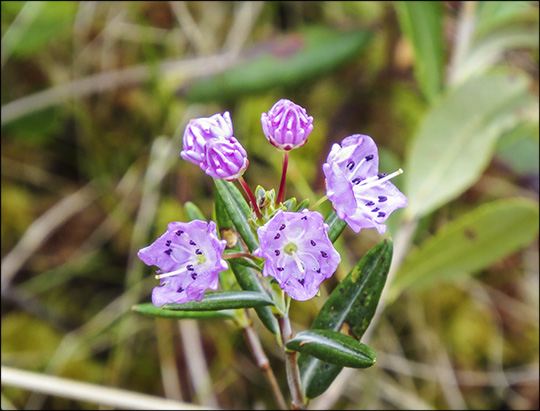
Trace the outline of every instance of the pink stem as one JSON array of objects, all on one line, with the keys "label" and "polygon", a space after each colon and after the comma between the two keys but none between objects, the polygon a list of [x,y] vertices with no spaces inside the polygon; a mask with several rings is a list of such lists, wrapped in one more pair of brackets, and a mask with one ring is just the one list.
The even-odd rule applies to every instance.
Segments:
[{"label": "pink stem", "polygon": [[242,176],[241,175],[238,179],[244,190],[248,196],[252,205],[252,206],[255,211],[257,215],[258,219],[262,221],[262,216],[257,203],[256,199],[254,195],[247,184]]},{"label": "pink stem", "polygon": [[276,205],[278,205],[283,202],[284,198],[286,181],[286,175],[288,163],[289,156],[289,152],[287,151],[286,151],[283,158],[283,164],[281,181],[278,196],[276,200]]}]

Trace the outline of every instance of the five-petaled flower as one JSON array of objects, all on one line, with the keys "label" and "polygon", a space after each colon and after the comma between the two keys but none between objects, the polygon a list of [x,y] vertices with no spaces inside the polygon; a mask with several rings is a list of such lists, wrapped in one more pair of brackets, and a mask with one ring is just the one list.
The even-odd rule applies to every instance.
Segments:
[{"label": "five-petaled flower", "polygon": [[313,129],[313,117],[307,115],[306,109],[286,99],[281,99],[270,109],[268,113],[262,113],[261,118],[261,122],[263,131],[268,140],[276,147],[283,150],[289,150],[303,146],[306,142],[309,135]]},{"label": "five-petaled flower", "polygon": [[266,261],[263,270],[263,275],[274,277],[281,288],[295,300],[304,301],[313,298],[317,293],[320,285],[323,280],[332,276],[341,261],[341,257],[334,247],[328,236],[328,226],[319,212],[305,209],[301,212],[288,212],[280,210],[263,226],[259,227],[257,231],[260,245],[253,253],[256,257],[264,257]]},{"label": "five-petaled flower", "polygon": [[339,218],[346,221],[355,232],[359,232],[363,228],[376,228],[380,234],[384,234],[387,226],[383,224],[392,212],[407,205],[408,201],[406,196],[400,192],[390,179],[402,173],[401,169],[389,175],[378,174],[378,166],[379,160],[377,147],[372,138],[366,135],[356,134],[345,138],[340,144],[334,144],[327,158],[327,162],[323,164],[323,171],[326,177],[326,192]]},{"label": "five-petaled flower", "polygon": [[226,240],[220,240],[217,235],[216,223],[212,221],[208,223],[200,220],[194,220],[187,223],[183,222],[172,222],[168,224],[167,231],[150,245],[139,250],[138,256],[145,264],[160,267],[155,279],[160,279],[160,287],[154,287],[152,294],[153,305],[160,306],[167,303],[182,303],[192,300],[200,301],[207,289],[217,290],[218,284],[218,272],[228,269],[228,264],[222,257],[226,244]]}]

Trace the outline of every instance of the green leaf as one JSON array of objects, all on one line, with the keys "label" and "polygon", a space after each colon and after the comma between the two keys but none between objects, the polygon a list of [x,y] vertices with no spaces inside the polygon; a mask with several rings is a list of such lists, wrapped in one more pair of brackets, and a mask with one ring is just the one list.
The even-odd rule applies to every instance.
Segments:
[{"label": "green leaf", "polygon": [[332,242],[336,241],[344,230],[347,225],[345,221],[339,219],[335,210],[331,210],[329,214],[326,216],[325,221],[329,226],[328,234],[329,238]]},{"label": "green leaf", "polygon": [[538,21],[538,15],[537,2],[529,1],[480,1],[477,5],[475,37],[481,36],[507,25],[512,24],[522,25],[528,22],[534,21]]},{"label": "green leaf", "polygon": [[190,221],[195,220],[207,221],[207,220],[204,215],[198,207],[194,203],[190,202],[186,202],[184,205],[185,210],[187,217]]},{"label": "green leaf", "polygon": [[152,316],[179,319],[234,319],[234,311],[230,310],[212,311],[175,311],[169,310],[156,306],[151,303],[143,303],[132,306],[132,310],[139,313]]},{"label": "green leaf", "polygon": [[443,4],[438,1],[408,1],[400,2],[394,2],[401,28],[411,42],[413,47],[414,52],[415,76],[425,96],[431,101],[438,95],[442,87],[443,81],[444,53],[444,42],[442,26],[443,14],[442,10]]},{"label": "green leaf", "polygon": [[[304,27],[300,32],[291,34],[261,45],[251,51],[248,55],[244,55],[239,64],[217,75],[197,79],[178,90],[178,95],[192,101],[204,102],[216,100],[227,100],[242,94],[256,93],[279,87],[296,87],[299,83],[309,81],[329,73],[357,55],[366,48],[368,41],[371,37],[371,33],[364,30],[340,31],[320,26]],[[169,77],[167,83],[179,81]]]},{"label": "green leaf", "polygon": [[251,308],[270,305],[273,304],[272,300],[265,294],[253,291],[215,291],[213,292],[207,292],[204,296],[201,301],[189,301],[185,303],[168,303],[163,306],[164,309],[178,311],[212,311],[228,309]]},{"label": "green leaf", "polygon": [[21,57],[29,56],[45,48],[58,43],[69,36],[78,7],[78,2],[70,1],[63,2],[53,1],[44,1],[40,2],[32,1],[26,2],[2,2],[2,12],[5,8],[4,3],[7,5],[14,4],[24,4],[19,14],[22,13],[23,17],[19,16],[18,22],[17,26],[10,26],[8,31],[3,34],[2,41],[3,52],[15,55]]},{"label": "green leaf", "polygon": [[357,341],[356,339],[336,331],[311,329],[312,330],[302,331],[286,343],[287,348],[293,350],[312,356],[320,360],[343,367],[343,366],[355,368],[366,368],[371,366],[376,362],[376,358],[375,354],[371,348]]},{"label": "green leaf", "polygon": [[[225,203],[221,195],[219,190],[216,190],[215,197],[215,201],[216,217],[221,237],[227,239],[228,243],[227,248],[229,252],[245,252],[247,251],[239,239],[239,236],[230,217]],[[231,259],[228,263],[238,283],[243,290],[254,291],[265,294],[270,298],[268,291],[264,287],[262,277],[258,275],[256,271],[251,268],[246,266],[239,262]],[[279,329],[277,321],[269,307],[254,307],[255,310],[261,321],[271,333],[277,334]],[[227,193],[229,191],[223,190]]]},{"label": "green leaf", "polygon": [[[375,313],[386,279],[390,267],[393,251],[392,241],[384,240],[371,249],[356,265],[347,276],[336,288],[331,294],[321,309],[313,324],[311,329],[324,330],[329,330],[337,332],[346,332],[359,341],[368,327]],[[304,390],[308,398],[314,398],[324,392],[330,385],[342,369],[339,365],[326,363],[310,356],[302,354],[298,360]]]},{"label": "green leaf", "polygon": [[259,245],[257,239],[252,231],[248,220],[251,216],[251,211],[250,207],[247,203],[238,189],[233,184],[222,179],[214,179],[217,191],[222,199],[229,216],[235,227],[247,246],[250,252],[253,252]]},{"label": "green leaf", "polygon": [[411,252],[396,276],[390,288],[389,298],[395,298],[405,289],[417,289],[436,284],[443,280],[453,279],[459,276],[473,273],[487,267],[534,240],[538,233],[539,214],[537,202],[524,199],[504,199],[485,204],[447,224],[432,237]]},{"label": "green leaf", "polygon": [[309,207],[309,199],[304,199],[297,205],[294,211],[302,211],[304,209]]},{"label": "green leaf", "polygon": [[428,112],[418,131],[412,140],[408,151],[404,172],[406,187],[405,193],[410,201],[403,215],[410,219],[418,218],[436,209],[459,195],[476,182],[491,158],[496,140],[503,132],[518,123],[522,114],[535,105],[534,99],[527,90],[527,78],[500,74],[492,74],[473,78],[448,95]]}]

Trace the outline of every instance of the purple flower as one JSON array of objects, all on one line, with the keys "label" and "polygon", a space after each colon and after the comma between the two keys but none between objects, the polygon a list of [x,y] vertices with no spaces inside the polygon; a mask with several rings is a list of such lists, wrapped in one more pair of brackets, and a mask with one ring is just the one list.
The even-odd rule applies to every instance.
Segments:
[{"label": "purple flower", "polygon": [[235,137],[231,137],[230,140],[220,139],[211,139],[206,145],[205,172],[209,175],[215,178],[223,178],[228,181],[232,181],[240,177],[244,172],[249,164],[246,151],[242,145],[238,141]]},{"label": "purple flower", "polygon": [[403,172],[401,169],[387,176],[383,174],[378,174],[378,149],[372,138],[366,135],[355,134],[345,138],[340,144],[334,144],[323,167],[323,171],[326,177],[326,192],[339,218],[346,221],[355,232],[359,232],[363,228],[376,228],[380,234],[384,234],[387,226],[383,224],[393,211],[406,206],[408,202],[407,197],[398,190],[389,180]]},{"label": "purple flower", "polygon": [[306,142],[309,135],[313,129],[313,117],[309,116],[304,108],[286,99],[281,99],[270,109],[268,113],[262,113],[261,120],[263,131],[268,140],[276,147],[283,150],[289,150],[303,146]]},{"label": "purple flower", "polygon": [[139,250],[138,256],[146,265],[154,265],[160,268],[155,279],[160,279],[160,287],[154,287],[152,294],[152,301],[154,305],[159,306],[169,303],[182,303],[192,300],[201,301],[207,288],[216,290],[218,286],[218,273],[228,268],[227,262],[221,258],[226,245],[226,240],[220,240],[217,235],[216,223],[212,221],[208,223],[198,220],[187,222],[172,222],[168,224],[167,231],[150,245]]},{"label": "purple flower", "polygon": [[203,117],[191,120],[186,127],[183,137],[183,149],[180,154],[183,159],[191,162],[199,166],[204,169],[206,168],[205,147],[206,143],[213,139],[228,140],[232,138],[233,134],[233,127],[229,112],[225,111],[222,115],[218,113],[210,117]]},{"label": "purple flower", "polygon": [[332,276],[341,260],[340,256],[329,239],[327,232],[329,227],[324,222],[323,216],[318,212],[305,209],[301,212],[287,212],[280,210],[263,226],[259,227],[258,232],[260,247],[253,252],[255,256],[266,258],[263,273],[264,277],[270,275],[276,279],[280,287],[296,300],[303,301],[313,298],[317,293],[320,285],[323,280]]}]

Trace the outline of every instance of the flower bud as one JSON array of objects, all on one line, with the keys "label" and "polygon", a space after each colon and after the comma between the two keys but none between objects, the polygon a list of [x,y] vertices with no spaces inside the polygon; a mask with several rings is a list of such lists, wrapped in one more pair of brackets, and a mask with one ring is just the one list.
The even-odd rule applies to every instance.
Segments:
[{"label": "flower bud", "polygon": [[313,117],[308,116],[305,109],[289,100],[285,99],[281,99],[270,109],[268,113],[262,113],[261,118],[262,129],[267,139],[276,147],[283,150],[289,150],[303,146],[306,142],[309,135],[313,129]]},{"label": "flower bud", "polygon": [[202,168],[206,168],[205,161],[205,148],[206,143],[213,139],[228,140],[233,136],[233,127],[229,112],[224,112],[223,115],[218,113],[210,117],[203,117],[191,120],[186,127],[183,138],[183,149],[180,154],[183,159],[198,165]]},{"label": "flower bud", "polygon": [[206,154],[205,161],[206,167],[205,172],[212,177],[221,179],[223,178],[227,181],[232,181],[240,177],[247,168],[249,163],[247,157],[247,153],[243,146],[238,141],[234,136],[228,140],[222,139],[211,139],[206,146]]}]

